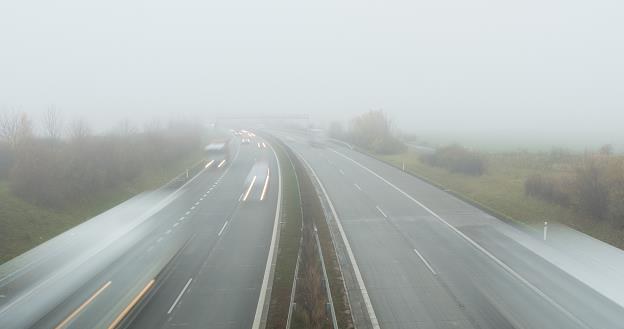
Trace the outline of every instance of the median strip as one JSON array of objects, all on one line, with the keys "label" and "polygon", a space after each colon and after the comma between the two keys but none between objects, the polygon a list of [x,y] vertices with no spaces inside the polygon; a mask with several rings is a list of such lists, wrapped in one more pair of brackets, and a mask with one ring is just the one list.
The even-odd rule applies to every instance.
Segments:
[{"label": "median strip", "polygon": [[317,192],[306,170],[298,158],[287,146],[280,142],[276,142],[282,169],[285,193],[283,195],[284,210],[278,257],[276,263],[276,271],[266,328],[307,328],[311,327],[328,328],[353,328],[353,321],[345,288],[322,205]]}]

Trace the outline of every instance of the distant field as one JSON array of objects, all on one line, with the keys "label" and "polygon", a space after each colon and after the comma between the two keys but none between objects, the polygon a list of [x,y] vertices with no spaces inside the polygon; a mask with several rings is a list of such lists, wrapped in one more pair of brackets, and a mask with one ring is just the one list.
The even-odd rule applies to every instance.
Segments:
[{"label": "distant field", "polygon": [[120,203],[141,192],[155,188],[165,183],[200,159],[201,153],[196,153],[168,167],[144,172],[140,177],[117,188],[106,191],[62,210],[56,210],[31,204],[11,195],[7,181],[0,180],[0,264],[1,264],[70,228]]},{"label": "distant field", "polygon": [[459,143],[467,147],[490,152],[506,152],[512,150],[526,150],[532,152],[549,151],[554,147],[558,148],[561,147],[578,152],[582,152],[588,149],[597,149],[603,145],[608,143],[612,144],[616,153],[624,153],[624,143],[617,143],[623,139],[619,136],[596,136],[560,134],[555,133],[549,134],[537,134],[515,133],[495,131],[478,133],[474,132],[456,133],[447,132],[441,133],[431,133],[423,132],[420,136],[419,142],[427,142],[433,145],[446,145],[454,143]]},{"label": "distant field", "polygon": [[620,248],[624,248],[624,231],[616,228],[607,221],[600,221],[581,215],[570,209],[525,196],[524,189],[525,178],[534,173],[560,173],[570,169],[563,163],[551,163],[538,153],[501,153],[484,155],[486,160],[487,168],[486,174],[479,176],[469,176],[457,173],[452,173],[444,169],[430,166],[421,162],[418,155],[412,152],[408,152],[399,155],[383,156],[377,157],[398,166],[405,162],[406,169],[418,176],[449,189],[466,198],[476,201],[501,216],[527,224],[541,224],[544,220],[555,221],[565,224],[594,237]]}]

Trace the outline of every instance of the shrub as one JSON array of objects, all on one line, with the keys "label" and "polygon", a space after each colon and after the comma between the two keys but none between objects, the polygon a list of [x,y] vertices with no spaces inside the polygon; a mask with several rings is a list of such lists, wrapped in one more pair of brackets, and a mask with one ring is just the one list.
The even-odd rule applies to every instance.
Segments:
[{"label": "shrub", "polygon": [[459,145],[455,144],[437,149],[434,153],[424,154],[421,158],[424,162],[430,165],[445,168],[450,171],[464,174],[477,176],[482,175],[485,171],[485,163],[482,157],[477,152],[470,151]]},{"label": "shrub", "polygon": [[379,110],[377,111],[369,111],[355,118],[352,122],[348,135],[348,139],[354,144],[379,154],[390,154],[399,153],[405,151],[406,147],[392,132],[392,123],[383,111]]},{"label": "shrub", "polygon": [[10,148],[8,144],[0,142],[0,178],[3,178],[7,176],[9,172],[9,169],[12,167],[14,159],[14,155]]},{"label": "shrub", "polygon": [[29,143],[23,143],[15,152],[15,158],[9,176],[9,182],[12,193],[27,201],[55,208],[62,208],[67,205],[96,195],[109,188],[115,187],[137,178],[146,170],[163,168],[199,148],[200,132],[197,127],[187,126],[176,126],[147,133],[130,133],[123,135],[118,134],[97,136],[88,134],[81,134],[69,140],[60,140],[53,143],[43,138],[32,138]]},{"label": "shrub", "polygon": [[565,207],[569,207],[571,200],[570,194],[565,187],[566,184],[560,179],[552,177],[547,177],[540,174],[533,174],[527,178],[524,185],[525,189],[525,194],[532,197],[544,200],[545,201],[558,204]]},{"label": "shrub", "polygon": [[600,168],[595,162],[591,161],[578,169],[576,177],[576,187],[578,202],[578,206],[581,211],[601,219],[606,217],[609,207],[609,188],[608,183],[605,178],[605,172],[604,168]]}]

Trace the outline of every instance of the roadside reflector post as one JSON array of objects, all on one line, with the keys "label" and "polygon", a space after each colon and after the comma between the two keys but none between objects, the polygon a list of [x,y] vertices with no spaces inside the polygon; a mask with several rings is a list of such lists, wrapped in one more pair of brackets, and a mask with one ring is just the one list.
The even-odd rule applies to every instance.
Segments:
[{"label": "roadside reflector post", "polygon": [[186,179],[190,178],[189,177],[189,171],[187,168],[186,173]]},{"label": "roadside reflector post", "polygon": [[547,239],[548,223],[547,221],[544,222],[543,235],[543,240],[546,241]]},{"label": "roadside reflector post", "polygon": [[405,171],[405,163],[403,160],[402,165],[402,170]]}]

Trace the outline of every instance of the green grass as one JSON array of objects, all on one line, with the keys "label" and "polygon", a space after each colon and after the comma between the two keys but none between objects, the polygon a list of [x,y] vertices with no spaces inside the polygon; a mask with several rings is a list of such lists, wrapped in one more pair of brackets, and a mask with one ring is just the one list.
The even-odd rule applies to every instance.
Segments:
[{"label": "green grass", "polygon": [[198,161],[201,157],[201,153],[195,153],[165,168],[154,169],[145,171],[136,179],[113,189],[103,191],[97,195],[93,195],[62,210],[58,210],[31,204],[11,194],[7,181],[0,179],[0,264],[5,262],[49,239],[120,203],[141,192],[159,187]]},{"label": "green grass", "polygon": [[620,248],[624,248],[624,231],[615,229],[608,221],[599,221],[578,213],[574,210],[526,196],[524,192],[524,180],[533,173],[561,173],[571,169],[563,163],[549,163],[542,155],[533,153],[500,153],[484,155],[486,160],[487,172],[481,176],[469,176],[457,173],[453,173],[441,168],[433,167],[421,162],[417,154],[410,152],[402,154],[376,157],[399,167],[405,162],[406,168],[409,172],[443,188],[449,189],[458,196],[481,207],[502,219],[510,220],[530,225],[541,225],[544,220],[559,222]]},{"label": "green grass", "polygon": [[265,136],[271,143],[277,154],[280,165],[282,177],[282,216],[280,220],[285,223],[281,226],[274,278],[271,293],[271,302],[268,313],[267,320],[267,328],[285,328],[290,304],[290,299],[301,235],[301,225],[302,221],[301,217],[300,194],[295,171],[288,156],[287,152],[280,142],[272,138]]}]

